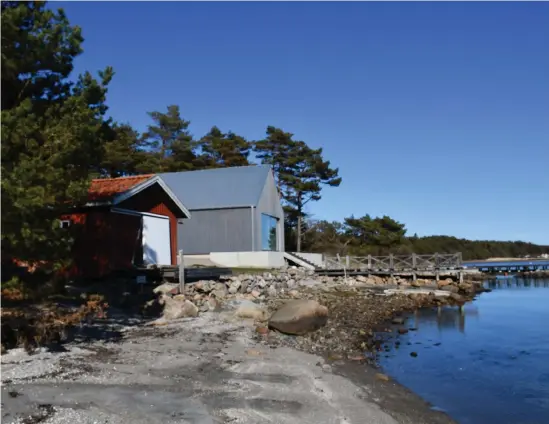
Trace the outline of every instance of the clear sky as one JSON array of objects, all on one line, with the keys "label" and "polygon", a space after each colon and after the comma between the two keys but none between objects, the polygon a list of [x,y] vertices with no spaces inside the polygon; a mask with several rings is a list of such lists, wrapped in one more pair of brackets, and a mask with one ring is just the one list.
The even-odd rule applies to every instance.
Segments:
[{"label": "clear sky", "polygon": [[77,71],[96,71],[110,64],[117,72],[107,98],[113,117],[143,130],[149,122],[146,111],[163,110],[170,104],[179,104],[195,136],[201,137],[213,124],[255,140],[263,137],[267,125],[279,126],[314,147],[324,147],[325,157],[338,167],[344,183],[338,188],[326,188],[322,200],[309,207],[316,219],[338,220],[353,214],[388,215],[406,224],[409,232],[421,235],[445,234],[474,239],[521,240],[549,244],[549,3],[281,3],[152,3],[51,3],[65,9],[72,23],[82,26],[85,39],[83,55],[76,60]]}]

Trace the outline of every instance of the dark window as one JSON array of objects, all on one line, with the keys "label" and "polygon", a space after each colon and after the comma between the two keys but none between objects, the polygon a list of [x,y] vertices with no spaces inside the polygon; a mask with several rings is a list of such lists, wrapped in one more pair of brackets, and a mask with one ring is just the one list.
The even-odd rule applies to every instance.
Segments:
[{"label": "dark window", "polygon": [[71,221],[69,220],[63,220],[61,221],[60,222],[60,228],[69,228],[71,224]]}]

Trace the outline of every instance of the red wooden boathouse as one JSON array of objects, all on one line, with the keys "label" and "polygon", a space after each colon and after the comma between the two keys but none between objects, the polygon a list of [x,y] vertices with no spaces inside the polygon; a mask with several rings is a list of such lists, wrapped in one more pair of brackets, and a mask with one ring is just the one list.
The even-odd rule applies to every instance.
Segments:
[{"label": "red wooden boathouse", "polygon": [[73,264],[68,273],[70,277],[103,277],[114,271],[149,265],[177,265],[177,239],[178,227],[180,220],[190,218],[190,213],[158,175],[141,175],[137,176],[93,180],[89,192],[88,201],[85,207],[62,217],[61,226],[67,227],[78,223],[79,226],[73,252]]}]

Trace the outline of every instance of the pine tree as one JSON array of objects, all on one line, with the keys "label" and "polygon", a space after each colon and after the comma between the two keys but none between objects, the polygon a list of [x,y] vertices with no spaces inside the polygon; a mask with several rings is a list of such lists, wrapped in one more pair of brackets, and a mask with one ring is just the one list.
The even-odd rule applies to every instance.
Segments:
[{"label": "pine tree", "polygon": [[267,130],[267,137],[255,143],[254,148],[257,157],[264,163],[272,165],[276,177],[279,190],[284,201],[288,224],[296,227],[296,248],[299,253],[301,249],[302,222],[305,215],[305,206],[312,201],[317,201],[321,199],[322,186],[326,185],[334,187],[339,186],[342,180],[338,175],[338,168],[332,168],[330,162],[323,159],[323,148],[315,149],[310,148],[305,142],[293,140],[293,134],[285,132],[280,129],[269,126]]},{"label": "pine tree", "polygon": [[248,157],[250,152],[251,146],[249,142],[244,138],[232,132],[224,133],[215,125],[205,136],[200,139],[198,143],[201,153],[197,160],[197,167],[204,168],[217,168],[249,165]]},{"label": "pine tree", "polygon": [[142,165],[143,171],[159,173],[162,172],[172,172],[188,170],[192,170],[197,158],[195,151],[196,144],[188,129],[191,122],[181,118],[179,106],[175,105],[169,105],[166,113],[156,111],[148,113],[154,123],[148,126],[148,131],[142,136],[143,151],[147,152],[148,156]]},{"label": "pine tree", "polygon": [[111,67],[99,73],[99,81],[86,72],[74,83],[69,82],[68,77],[73,68],[73,60],[81,51],[82,36],[79,28],[71,26],[62,10],[48,10],[43,2],[2,2],[2,140],[1,153],[2,179],[1,183],[2,205],[2,260],[16,258],[32,262],[44,260],[59,261],[66,259],[70,250],[71,234],[59,228],[58,218],[69,206],[85,201],[91,177],[100,173],[99,165],[102,159],[104,137],[111,122],[105,118],[106,109],[105,102],[107,86],[113,75]]}]

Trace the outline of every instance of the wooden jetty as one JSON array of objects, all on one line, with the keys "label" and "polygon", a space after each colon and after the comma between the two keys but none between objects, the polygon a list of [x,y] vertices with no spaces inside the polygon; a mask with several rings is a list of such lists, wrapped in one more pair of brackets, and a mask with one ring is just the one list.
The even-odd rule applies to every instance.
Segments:
[{"label": "wooden jetty", "polygon": [[325,256],[324,261],[324,268],[316,268],[315,272],[321,275],[367,275],[408,277],[415,281],[418,277],[433,278],[437,281],[441,278],[450,278],[462,281],[464,272],[461,252],[452,254],[442,254],[436,253],[427,255],[409,254],[411,255],[363,256]]}]

